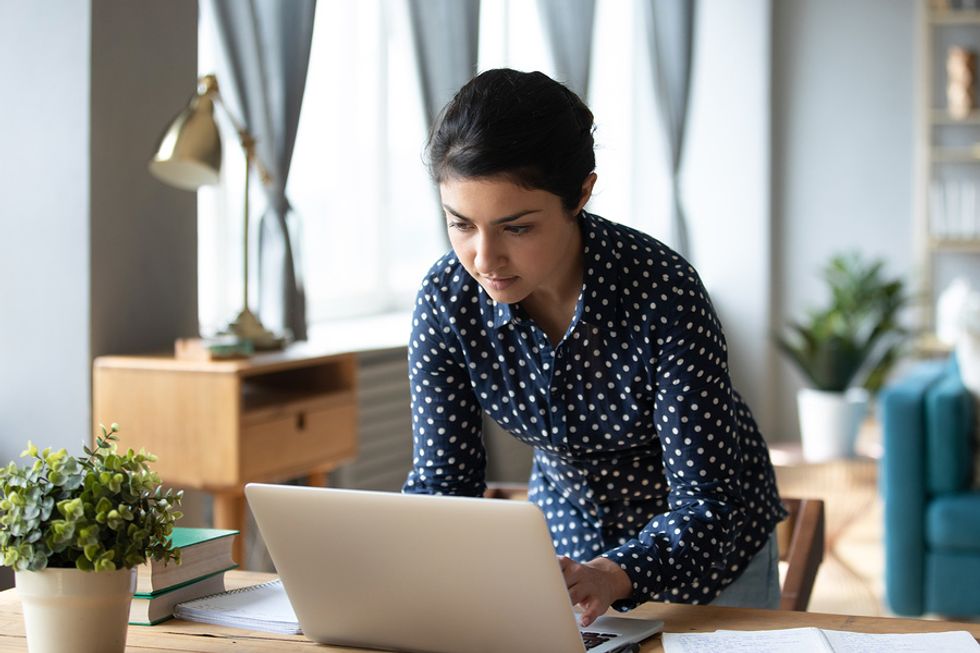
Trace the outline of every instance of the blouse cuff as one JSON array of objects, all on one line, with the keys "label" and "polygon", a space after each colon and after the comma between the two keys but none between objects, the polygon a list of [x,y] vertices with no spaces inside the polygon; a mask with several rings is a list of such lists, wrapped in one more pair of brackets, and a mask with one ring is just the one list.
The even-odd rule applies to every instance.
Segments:
[{"label": "blouse cuff", "polygon": [[615,563],[626,573],[630,580],[632,588],[632,593],[631,597],[613,602],[611,608],[621,612],[626,612],[649,600],[652,595],[658,592],[661,588],[651,587],[659,582],[655,580],[655,573],[656,561],[635,544],[626,544],[606,552],[600,555]]}]

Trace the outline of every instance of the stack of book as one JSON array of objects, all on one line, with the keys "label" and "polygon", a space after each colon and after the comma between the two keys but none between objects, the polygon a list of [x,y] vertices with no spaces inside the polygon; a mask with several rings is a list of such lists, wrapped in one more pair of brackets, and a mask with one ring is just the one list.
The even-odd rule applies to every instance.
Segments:
[{"label": "stack of book", "polygon": [[137,584],[130,610],[129,623],[137,625],[153,625],[172,618],[175,604],[224,591],[224,573],[237,566],[232,557],[232,543],[239,531],[229,530],[177,527],[171,535],[173,546],[181,550],[181,563],[157,561],[149,561],[137,568]]}]

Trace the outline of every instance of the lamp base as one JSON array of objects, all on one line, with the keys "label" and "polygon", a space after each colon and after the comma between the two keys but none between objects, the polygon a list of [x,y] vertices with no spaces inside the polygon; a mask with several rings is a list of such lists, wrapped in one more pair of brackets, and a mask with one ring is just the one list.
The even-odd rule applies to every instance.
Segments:
[{"label": "lamp base", "polygon": [[287,338],[275,334],[264,327],[259,319],[246,306],[238,315],[235,320],[228,325],[228,331],[240,340],[250,342],[255,350],[276,350],[284,348]]}]

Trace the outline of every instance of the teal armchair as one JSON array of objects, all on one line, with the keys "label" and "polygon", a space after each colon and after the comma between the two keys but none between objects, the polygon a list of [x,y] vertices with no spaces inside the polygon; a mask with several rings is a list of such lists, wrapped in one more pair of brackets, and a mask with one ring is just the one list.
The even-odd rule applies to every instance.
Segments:
[{"label": "teal armchair", "polygon": [[971,489],[975,423],[973,399],[963,384],[954,360],[939,362],[921,363],[907,376],[886,387],[878,398],[884,449],[879,485],[884,498],[885,562],[885,590],[890,609],[897,614],[912,616],[930,613],[951,617],[980,616],[980,492]]}]

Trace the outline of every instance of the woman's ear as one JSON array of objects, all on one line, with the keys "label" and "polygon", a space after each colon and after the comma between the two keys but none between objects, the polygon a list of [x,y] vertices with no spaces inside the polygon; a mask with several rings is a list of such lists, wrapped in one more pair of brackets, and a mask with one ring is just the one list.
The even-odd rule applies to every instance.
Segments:
[{"label": "woman's ear", "polygon": [[582,184],[580,200],[572,214],[578,216],[591,197],[595,183],[597,179],[597,174],[592,171],[585,179]]}]

